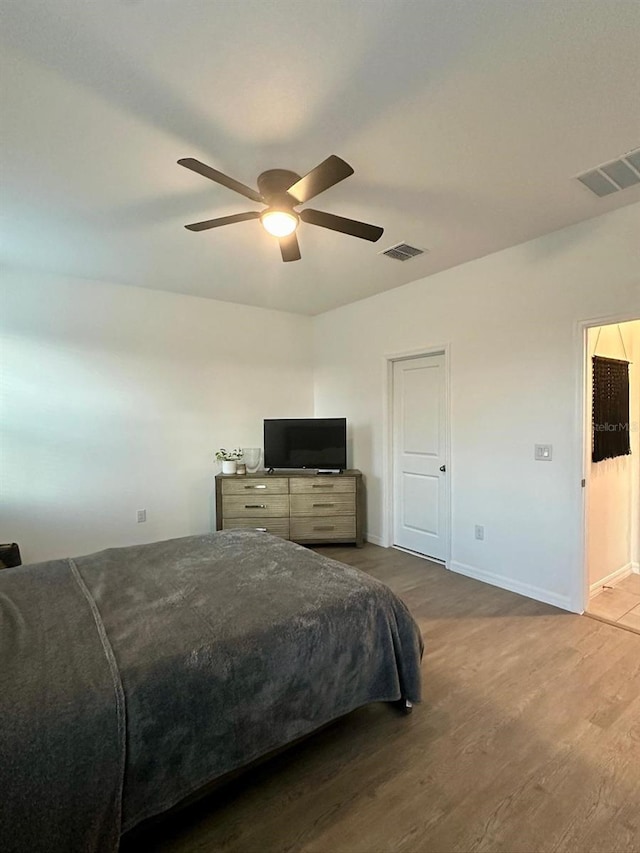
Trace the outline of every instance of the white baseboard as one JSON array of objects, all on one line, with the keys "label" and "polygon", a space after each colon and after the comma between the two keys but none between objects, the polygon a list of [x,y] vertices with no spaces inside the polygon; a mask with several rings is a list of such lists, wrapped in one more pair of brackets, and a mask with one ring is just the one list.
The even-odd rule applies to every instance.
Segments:
[{"label": "white baseboard", "polygon": [[631,569],[633,573],[640,574],[640,563],[636,562],[632,562],[631,565]]},{"label": "white baseboard", "polygon": [[590,597],[593,597],[602,591],[603,586],[622,579],[638,569],[634,569],[634,564],[630,562],[590,585],[589,589]]},{"label": "white baseboard", "polygon": [[549,604],[567,611],[576,612],[572,606],[570,597],[559,595],[544,589],[462,563],[452,560],[449,566],[452,571],[491,585]]},{"label": "white baseboard", "polygon": [[382,538],[378,536],[368,533],[364,535],[364,540],[373,544],[385,547]]}]

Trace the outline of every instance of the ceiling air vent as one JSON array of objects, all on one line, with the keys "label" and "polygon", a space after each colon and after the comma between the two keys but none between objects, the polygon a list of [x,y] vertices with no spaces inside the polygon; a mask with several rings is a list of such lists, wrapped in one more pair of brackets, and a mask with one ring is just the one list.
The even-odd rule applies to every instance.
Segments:
[{"label": "ceiling air vent", "polygon": [[420,249],[405,243],[400,243],[379,253],[400,261],[405,261],[417,256],[423,254],[425,250]]},{"label": "ceiling air vent", "polygon": [[616,160],[604,164],[577,176],[577,180],[599,197],[602,197],[640,183],[640,149],[636,149],[622,156]]}]

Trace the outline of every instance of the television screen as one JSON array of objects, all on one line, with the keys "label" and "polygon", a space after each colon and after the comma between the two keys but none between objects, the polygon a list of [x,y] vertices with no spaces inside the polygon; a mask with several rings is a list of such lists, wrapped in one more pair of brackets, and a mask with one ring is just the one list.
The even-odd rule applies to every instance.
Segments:
[{"label": "television screen", "polygon": [[319,418],[315,419],[264,419],[264,462],[266,468],[283,468],[300,469],[304,468],[334,470],[346,469],[346,418]]}]

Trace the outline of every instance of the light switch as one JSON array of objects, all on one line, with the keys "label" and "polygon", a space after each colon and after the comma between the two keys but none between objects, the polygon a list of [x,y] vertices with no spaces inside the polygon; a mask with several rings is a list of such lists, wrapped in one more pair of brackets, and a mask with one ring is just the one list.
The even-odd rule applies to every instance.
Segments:
[{"label": "light switch", "polygon": [[536,461],[552,461],[552,445],[548,444],[536,444],[534,456]]}]

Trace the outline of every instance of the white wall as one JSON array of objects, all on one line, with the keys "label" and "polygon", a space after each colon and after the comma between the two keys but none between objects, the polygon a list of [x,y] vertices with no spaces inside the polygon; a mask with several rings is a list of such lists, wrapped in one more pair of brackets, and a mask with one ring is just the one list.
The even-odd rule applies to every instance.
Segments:
[{"label": "white wall", "polygon": [[[451,345],[451,452],[452,519],[451,568],[569,609],[581,609],[584,574],[581,552],[582,510],[582,414],[577,410],[583,355],[578,321],[629,312],[629,316],[640,317],[640,205],[633,205],[317,317],[315,324],[315,415],[346,414],[354,437],[351,464],[366,472],[369,540],[385,543],[387,534],[384,474],[385,386],[384,356],[444,344]],[[554,456],[551,463],[533,461],[534,443],[552,443]],[[485,541],[474,540],[474,524],[485,525]]]},{"label": "white wall", "polygon": [[638,366],[635,362],[635,354],[640,351],[640,321],[591,328],[588,330],[587,401],[587,424],[589,429],[592,422],[592,389],[591,358],[594,354],[617,359],[630,359],[630,422],[632,429],[630,436],[632,455],[609,459],[596,463],[588,461],[587,542],[587,561],[590,588],[599,587],[614,575],[630,569],[635,555],[636,521],[639,510],[637,489],[638,447],[637,417],[638,407]]},{"label": "white wall", "polygon": [[[103,548],[197,533],[212,530],[214,451],[219,446],[262,446],[262,418],[313,415],[310,318],[144,289],[50,277],[2,274],[2,396],[0,542],[19,541],[25,562],[84,553]],[[147,523],[136,524],[136,509],[147,509]]]}]

